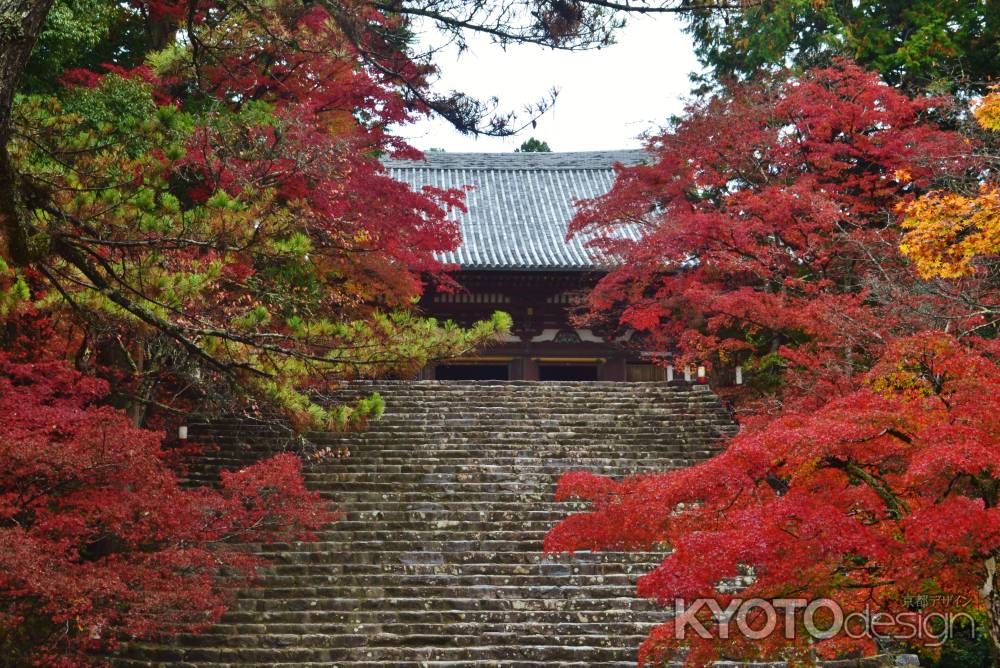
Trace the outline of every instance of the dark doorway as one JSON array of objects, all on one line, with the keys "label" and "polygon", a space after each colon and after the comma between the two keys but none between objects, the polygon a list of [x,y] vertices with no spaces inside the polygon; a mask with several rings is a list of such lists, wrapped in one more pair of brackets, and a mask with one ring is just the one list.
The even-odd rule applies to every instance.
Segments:
[{"label": "dark doorway", "polygon": [[435,379],[440,380],[509,380],[509,366],[505,364],[444,364],[436,366],[435,373]]},{"label": "dark doorway", "polygon": [[596,381],[598,377],[596,365],[539,365],[539,380],[544,381]]}]

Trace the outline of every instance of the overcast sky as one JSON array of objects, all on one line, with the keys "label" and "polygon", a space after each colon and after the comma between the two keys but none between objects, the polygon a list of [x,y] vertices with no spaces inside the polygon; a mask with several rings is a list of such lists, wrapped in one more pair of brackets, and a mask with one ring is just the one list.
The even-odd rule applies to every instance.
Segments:
[{"label": "overcast sky", "polygon": [[399,129],[419,149],[441,148],[449,151],[510,152],[531,135],[548,143],[553,151],[572,151],[635,148],[641,145],[637,135],[663,124],[670,115],[680,112],[691,87],[688,74],[697,68],[690,38],[681,31],[681,23],[671,15],[633,18],[617,38],[618,43],[600,51],[573,53],[528,46],[511,46],[506,52],[485,39],[469,40],[470,49],[459,56],[454,48],[438,55],[442,77],[435,87],[442,91],[455,89],[483,98],[498,96],[502,109],[515,110],[540,99],[554,86],[560,90],[556,104],[538,122],[537,127],[512,138],[475,138],[463,136],[439,118]]}]

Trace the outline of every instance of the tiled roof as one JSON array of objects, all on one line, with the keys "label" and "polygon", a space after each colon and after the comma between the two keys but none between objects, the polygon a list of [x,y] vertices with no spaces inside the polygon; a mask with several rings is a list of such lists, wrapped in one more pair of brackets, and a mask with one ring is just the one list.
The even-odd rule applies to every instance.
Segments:
[{"label": "tiled roof", "polygon": [[605,194],[614,182],[613,163],[636,164],[645,160],[645,152],[624,151],[557,153],[426,153],[426,161],[385,161],[390,175],[417,188],[427,185],[443,188],[459,188],[465,185],[474,186],[466,195],[467,213],[458,214],[463,242],[456,251],[443,254],[440,259],[467,269],[518,270],[579,270],[598,269],[608,264],[585,247],[586,238],[579,235],[567,242],[565,238],[568,225],[574,214],[574,201]]}]

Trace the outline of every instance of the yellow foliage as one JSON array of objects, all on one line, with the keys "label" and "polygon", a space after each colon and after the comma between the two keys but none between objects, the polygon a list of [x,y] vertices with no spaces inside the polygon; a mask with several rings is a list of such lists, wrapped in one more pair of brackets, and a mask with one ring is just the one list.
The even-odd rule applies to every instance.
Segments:
[{"label": "yellow foliage", "polygon": [[[903,229],[908,230],[900,246],[901,251],[913,261],[919,274],[924,277],[955,278],[974,272],[974,261],[977,257],[1000,254],[1000,187],[988,184],[982,187],[978,196],[971,197],[945,192],[932,192],[904,207]],[[978,123],[985,129],[1000,133],[1000,88],[995,88],[993,92],[983,98],[973,111]]]},{"label": "yellow foliage", "polygon": [[974,108],[973,113],[980,125],[984,128],[995,132],[1000,131],[1000,87],[995,87],[992,93],[984,97],[978,105]]},{"label": "yellow foliage", "polygon": [[905,208],[906,216],[902,224],[908,231],[900,247],[902,252],[913,260],[920,275],[924,277],[955,278],[974,272],[973,261],[977,256],[994,254],[1000,251],[1000,190],[994,187],[984,186],[979,196],[973,198],[951,193],[935,192],[918,199]]}]

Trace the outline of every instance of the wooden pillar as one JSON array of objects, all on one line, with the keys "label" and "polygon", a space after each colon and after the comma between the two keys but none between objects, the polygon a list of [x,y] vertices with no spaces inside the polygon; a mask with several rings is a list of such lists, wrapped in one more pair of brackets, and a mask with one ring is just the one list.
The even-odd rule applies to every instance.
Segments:
[{"label": "wooden pillar", "polygon": [[539,381],[539,373],[538,364],[530,357],[522,357],[524,370],[523,373],[522,380]]},{"label": "wooden pillar", "polygon": [[619,355],[611,355],[604,363],[600,364],[598,379],[604,381],[622,381],[626,380],[626,360],[625,356]]}]

